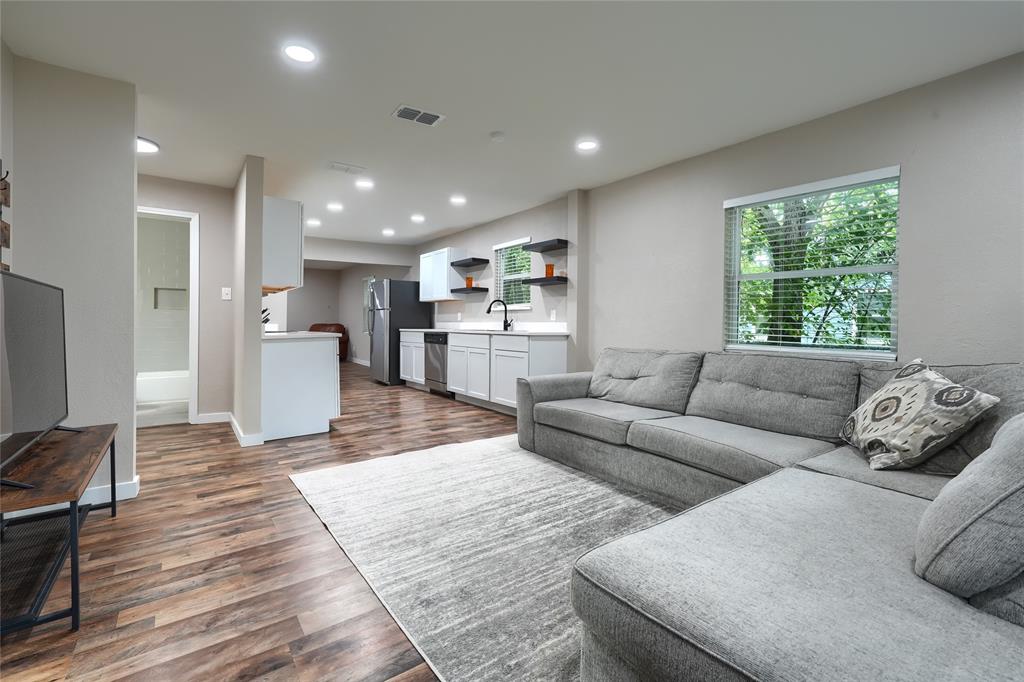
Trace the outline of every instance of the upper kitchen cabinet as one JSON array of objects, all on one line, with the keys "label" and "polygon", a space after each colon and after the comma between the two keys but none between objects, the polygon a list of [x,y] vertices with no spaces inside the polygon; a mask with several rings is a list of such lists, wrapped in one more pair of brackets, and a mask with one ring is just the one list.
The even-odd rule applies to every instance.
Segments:
[{"label": "upper kitchen cabinet", "polygon": [[449,248],[444,248],[420,255],[420,301],[436,301],[459,300],[461,296],[451,293],[453,289],[464,287],[464,281],[461,273],[450,264],[467,256],[463,249]]},{"label": "upper kitchen cabinet", "polygon": [[303,283],[303,247],[302,204],[297,201],[273,197],[265,196],[263,214],[263,293],[267,294],[301,287]]}]

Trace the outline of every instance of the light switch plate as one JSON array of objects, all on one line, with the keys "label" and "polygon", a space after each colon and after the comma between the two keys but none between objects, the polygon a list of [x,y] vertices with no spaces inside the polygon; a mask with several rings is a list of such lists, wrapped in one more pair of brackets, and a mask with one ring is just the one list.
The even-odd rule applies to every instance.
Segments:
[{"label": "light switch plate", "polygon": [[457,321],[462,321],[462,312],[458,312],[457,315]]},{"label": "light switch plate", "polygon": [[223,300],[228,301],[232,300],[232,291],[230,287],[222,287],[221,298]]},{"label": "light switch plate", "polygon": [[556,309],[552,309],[550,312],[550,321],[554,322],[555,320],[556,322]]}]

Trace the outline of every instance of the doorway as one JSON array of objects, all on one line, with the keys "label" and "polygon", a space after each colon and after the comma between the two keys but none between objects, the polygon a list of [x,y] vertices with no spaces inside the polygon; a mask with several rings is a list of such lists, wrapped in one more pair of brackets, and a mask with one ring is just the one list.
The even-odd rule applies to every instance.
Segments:
[{"label": "doorway", "polygon": [[198,390],[198,330],[199,216],[195,213],[139,206],[137,213],[135,322],[136,424],[141,427],[194,422],[197,414]]}]

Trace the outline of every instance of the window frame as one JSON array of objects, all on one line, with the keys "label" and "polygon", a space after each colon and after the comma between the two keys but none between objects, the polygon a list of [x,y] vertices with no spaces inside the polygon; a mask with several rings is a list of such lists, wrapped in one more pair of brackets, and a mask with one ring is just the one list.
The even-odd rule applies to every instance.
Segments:
[{"label": "window frame", "polygon": [[[498,272],[499,252],[505,249],[517,246],[521,246],[532,242],[532,237],[527,236],[494,245],[492,249],[495,255],[494,260],[494,292],[492,300],[504,298],[504,284],[507,279],[529,279],[532,275],[532,271],[524,273],[511,277],[504,277],[503,274],[499,281]],[[523,304],[513,304],[507,306],[508,310],[532,310],[533,293],[532,289],[528,289],[530,293],[530,302]]]},{"label": "window frame", "polygon": [[[897,205],[896,262],[887,264],[839,267],[835,268],[742,274],[742,209],[749,207],[803,196],[847,189],[894,180],[901,183],[901,167],[896,165],[865,172],[842,176],[725,200],[723,204],[726,220],[726,259],[723,304],[723,348],[727,351],[823,356],[837,357],[852,360],[896,360],[898,356],[898,315],[899,245],[900,239],[899,220],[901,203]],[[824,348],[811,345],[783,345],[729,342],[736,337],[739,324],[739,305],[730,308],[730,301],[734,299],[738,302],[740,282],[754,280],[774,280],[790,278],[806,278],[877,273],[890,273],[892,278],[891,292],[893,303],[890,322],[892,345],[891,350],[871,350],[864,347],[844,348]],[[730,209],[735,209],[732,222],[728,220]]]}]

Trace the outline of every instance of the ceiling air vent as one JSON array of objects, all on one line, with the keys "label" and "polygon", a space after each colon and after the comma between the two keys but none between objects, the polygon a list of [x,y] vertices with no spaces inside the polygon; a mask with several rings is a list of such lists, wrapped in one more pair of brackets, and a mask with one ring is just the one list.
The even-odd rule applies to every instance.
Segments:
[{"label": "ceiling air vent", "polygon": [[430,126],[434,126],[446,118],[442,115],[428,112],[401,104],[392,114],[396,118],[415,122]]},{"label": "ceiling air vent", "polygon": [[344,162],[336,161],[329,161],[328,166],[333,170],[355,175],[363,175],[367,169],[361,166]]}]

